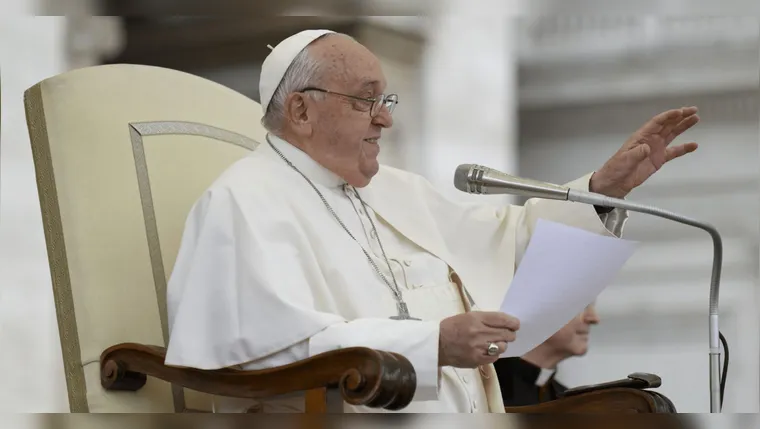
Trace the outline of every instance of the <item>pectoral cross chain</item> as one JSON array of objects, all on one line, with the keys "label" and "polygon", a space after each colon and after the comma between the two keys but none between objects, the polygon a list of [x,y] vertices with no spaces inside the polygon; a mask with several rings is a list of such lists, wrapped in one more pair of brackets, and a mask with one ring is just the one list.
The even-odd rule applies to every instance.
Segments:
[{"label": "pectoral cross chain", "polygon": [[390,317],[390,319],[397,320],[412,320],[421,321],[421,319],[412,317],[411,316],[406,303],[402,301],[403,302],[397,302],[398,315]]}]

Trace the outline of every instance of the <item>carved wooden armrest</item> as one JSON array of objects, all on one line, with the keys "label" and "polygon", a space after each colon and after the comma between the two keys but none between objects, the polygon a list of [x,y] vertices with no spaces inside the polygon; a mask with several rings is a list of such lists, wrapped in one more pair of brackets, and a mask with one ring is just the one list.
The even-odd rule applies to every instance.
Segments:
[{"label": "carved wooden armrest", "polygon": [[248,371],[230,369],[206,370],[168,366],[164,364],[166,350],[162,347],[131,343],[122,343],[106,349],[100,356],[101,385],[107,390],[137,391],[145,384],[148,375],[186,388],[214,395],[242,398],[257,399],[321,388],[339,389],[344,402],[353,405],[398,410],[405,408],[412,401],[416,388],[416,374],[410,362],[401,355],[365,348],[348,348],[324,353],[292,364],[264,370]]},{"label": "carved wooden armrest", "polygon": [[669,399],[658,393],[635,388],[619,387],[612,387],[599,390],[593,390],[580,393],[536,405],[513,407],[506,407],[505,412],[510,413],[525,413],[538,414],[561,413],[613,414],[628,413],[675,413],[676,409]]},{"label": "carved wooden armrest", "polygon": [[655,374],[643,373],[632,373],[625,379],[591,385],[581,386],[566,390],[561,396],[566,397],[574,396],[590,392],[613,388],[624,388],[641,389],[656,388],[661,386],[661,378]]},{"label": "carved wooden armrest", "polygon": [[656,415],[638,414],[640,415],[594,414],[575,415],[570,418],[566,415],[556,414],[525,414],[513,416],[513,427],[521,429],[653,429],[700,429],[705,427],[699,418],[684,414]]},{"label": "carved wooden armrest", "polygon": [[645,373],[632,373],[625,379],[592,385],[582,386],[570,389],[564,392],[559,399],[536,405],[504,408],[509,413],[605,413],[676,413],[675,405],[666,397],[656,392],[644,390],[661,386],[661,378],[657,375]]}]

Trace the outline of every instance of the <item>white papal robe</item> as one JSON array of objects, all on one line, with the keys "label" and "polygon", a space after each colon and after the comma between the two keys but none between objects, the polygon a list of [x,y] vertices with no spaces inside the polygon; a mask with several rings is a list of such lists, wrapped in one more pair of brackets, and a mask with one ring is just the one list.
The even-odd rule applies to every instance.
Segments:
[{"label": "white papal robe", "polygon": [[[439,321],[471,309],[497,312],[539,217],[610,236],[619,236],[628,214],[617,210],[600,216],[591,206],[559,201],[531,200],[524,206],[495,207],[447,200],[420,176],[383,166],[368,186],[355,192],[343,180],[285,141],[270,135],[271,142],[315,185],[359,243],[353,240],[339,225],[309,183],[282,160],[267,143],[230,167],[203,195],[190,211],[178,255],[168,286],[167,298],[170,335],[165,364],[208,369],[231,367],[257,369],[282,365],[338,348],[361,346],[402,354],[411,361],[418,379],[414,400],[403,412],[503,412],[502,397],[492,364],[481,369],[438,368]],[[388,319],[397,314],[395,298],[361,251],[362,245],[389,280],[391,274],[382,253],[384,249],[412,316],[423,321],[400,321]],[[264,411],[299,411],[304,405],[301,397],[264,402]],[[217,411],[243,411],[252,402],[225,398],[217,401]],[[591,173],[568,185],[587,191]],[[346,412],[379,411],[345,405]],[[379,247],[373,221],[383,248]]]}]

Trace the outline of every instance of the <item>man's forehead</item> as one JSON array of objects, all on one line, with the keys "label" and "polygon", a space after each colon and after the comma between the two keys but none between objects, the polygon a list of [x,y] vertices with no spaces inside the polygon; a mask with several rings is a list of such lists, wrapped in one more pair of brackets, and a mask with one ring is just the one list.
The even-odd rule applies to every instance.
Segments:
[{"label": "man's forehead", "polygon": [[366,78],[358,80],[358,86],[362,89],[375,89],[384,88],[385,84],[384,79],[373,78]]},{"label": "man's forehead", "polygon": [[386,81],[379,64],[375,65],[353,64],[347,63],[342,73],[338,73],[334,76],[339,77],[336,83],[344,85],[349,89],[359,91],[369,90],[378,91],[383,91],[386,85]]},{"label": "man's forehead", "polygon": [[317,53],[325,63],[325,71],[328,78],[338,84],[342,84],[361,89],[366,87],[375,88],[381,88],[385,86],[385,80],[380,63],[376,56],[365,47],[354,40],[338,35],[332,35],[327,37],[316,46]]}]

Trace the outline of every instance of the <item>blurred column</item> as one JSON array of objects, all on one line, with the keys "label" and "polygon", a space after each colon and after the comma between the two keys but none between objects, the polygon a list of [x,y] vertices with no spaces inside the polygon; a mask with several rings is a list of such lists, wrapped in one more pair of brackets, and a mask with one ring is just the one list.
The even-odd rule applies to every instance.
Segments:
[{"label": "blurred column", "polygon": [[430,15],[427,36],[428,43],[424,57],[422,82],[423,142],[415,158],[424,167],[423,174],[447,194],[458,199],[498,203],[511,202],[513,198],[473,196],[457,191],[453,186],[453,173],[457,165],[464,163],[479,163],[507,172],[518,173],[516,131],[517,85],[516,79],[517,59],[517,45],[516,10],[510,10],[509,2],[490,0],[476,3],[465,0],[448,0],[432,3],[438,9]]},{"label": "blurred column", "polygon": [[[67,70],[65,54],[65,17],[28,17],[35,11],[33,1],[19,2],[0,2],[0,84],[2,96],[0,122],[0,367],[3,371],[0,387],[0,413],[51,412],[68,412],[68,406],[47,257],[33,164],[23,105],[23,94],[26,89],[43,79]],[[15,13],[6,13],[3,8],[15,3]],[[26,3],[28,10],[18,11],[19,3]]]},{"label": "blurred column", "polygon": [[40,14],[66,16],[65,53],[69,69],[88,67],[100,63],[102,58],[115,55],[122,49],[125,42],[125,38],[120,17],[110,16],[102,16],[104,11],[103,4],[100,0],[37,0],[40,5]]},{"label": "blurred column", "polygon": [[[91,65],[104,53],[103,46],[114,46],[115,35],[106,35],[107,24],[86,21],[88,0],[79,3],[75,0],[15,0],[0,2],[0,204],[0,369],[0,413],[68,412],[68,404],[53,297],[35,175],[23,103],[23,92],[40,81],[71,69],[72,65],[79,67]],[[73,17],[90,24],[70,26]],[[92,43],[83,43],[82,35],[96,29],[88,38]],[[59,16],[32,16],[66,14],[71,18]],[[75,29],[79,39],[71,40]],[[49,8],[55,6],[55,13]]]}]

